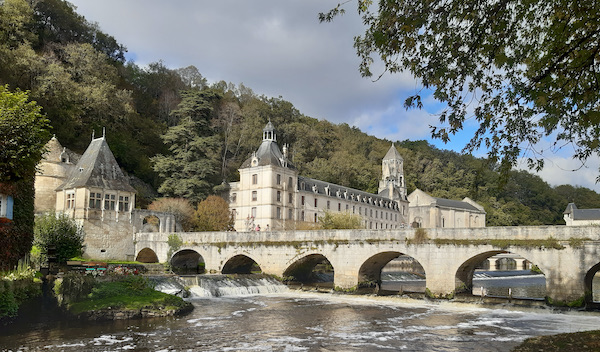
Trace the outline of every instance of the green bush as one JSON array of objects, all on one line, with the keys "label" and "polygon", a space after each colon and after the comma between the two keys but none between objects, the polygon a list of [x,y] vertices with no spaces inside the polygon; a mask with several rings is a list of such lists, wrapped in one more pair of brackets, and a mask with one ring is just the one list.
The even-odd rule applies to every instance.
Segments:
[{"label": "green bush", "polygon": [[72,257],[80,256],[82,252],[83,241],[84,235],[82,227],[77,225],[72,219],[63,214],[59,215],[53,213],[49,213],[36,218],[34,229],[34,245],[40,249],[42,253],[41,260],[45,261],[44,254],[48,252],[49,248],[54,247],[55,250],[58,263],[64,263]]},{"label": "green bush", "polygon": [[96,283],[96,280],[93,276],[75,272],[69,272],[60,280],[55,280],[55,294],[62,296],[66,302],[71,302],[79,300],[85,297],[92,292],[92,290]]}]

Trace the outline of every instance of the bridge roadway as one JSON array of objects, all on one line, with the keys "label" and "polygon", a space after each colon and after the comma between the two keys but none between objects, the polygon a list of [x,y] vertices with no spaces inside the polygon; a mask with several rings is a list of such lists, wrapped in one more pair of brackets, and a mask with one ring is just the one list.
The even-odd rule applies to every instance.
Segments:
[{"label": "bridge roadway", "polygon": [[[182,246],[168,259],[169,246],[166,242],[170,233],[134,233],[135,252],[138,259],[149,255],[160,262],[165,262],[186,253],[200,254],[199,261],[204,261],[207,273],[230,273],[247,271],[253,262],[259,265],[263,273],[284,277],[292,274],[296,276],[326,258],[334,268],[334,285],[342,289],[353,289],[363,282],[376,282],[380,280],[381,270],[389,261],[403,254],[412,257],[421,264],[425,272],[427,289],[435,296],[447,297],[456,292],[471,290],[474,268],[485,259],[494,255],[508,252],[520,255],[541,269],[546,279],[546,293],[551,302],[573,302],[585,296],[587,301],[591,300],[592,279],[600,267],[600,227],[537,226],[531,227],[442,228],[425,229],[426,240],[417,241],[418,233],[415,229],[381,230],[337,230],[258,232],[223,232],[177,233],[183,242]],[[553,239],[554,245],[543,243],[549,239]]]}]

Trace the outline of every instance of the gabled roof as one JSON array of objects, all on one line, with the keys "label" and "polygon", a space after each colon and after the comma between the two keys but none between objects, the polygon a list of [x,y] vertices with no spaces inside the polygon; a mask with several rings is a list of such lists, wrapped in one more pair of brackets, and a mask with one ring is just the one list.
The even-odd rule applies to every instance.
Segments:
[{"label": "gabled roof", "polygon": [[485,213],[483,207],[478,208],[478,207],[470,203],[471,202],[476,203],[467,197],[463,201],[434,197],[433,197],[418,188],[408,196],[409,200],[413,199],[415,195],[420,196],[424,199],[427,203],[420,202],[421,206],[435,206],[443,208],[451,208],[468,210],[468,211],[480,213]]},{"label": "gabled roof", "polygon": [[383,160],[387,160],[394,159],[403,160],[402,156],[400,154],[395,147],[393,143],[392,145],[384,157]]},{"label": "gabled roof", "polygon": [[563,214],[572,214],[571,217],[574,220],[600,220],[600,209],[578,209],[574,203],[569,203]]},{"label": "gabled roof", "polygon": [[120,168],[104,137],[92,140],[85,152],[78,162],[76,166],[69,175],[67,179],[57,190],[61,190],[77,188],[98,188],[110,190],[118,190],[130,192],[136,192],[127,179]]}]

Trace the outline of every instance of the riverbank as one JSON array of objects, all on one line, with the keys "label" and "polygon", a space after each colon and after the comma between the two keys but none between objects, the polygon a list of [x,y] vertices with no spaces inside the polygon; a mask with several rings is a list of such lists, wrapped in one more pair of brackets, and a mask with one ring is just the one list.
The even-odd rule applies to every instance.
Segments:
[{"label": "riverbank", "polygon": [[542,336],[530,338],[526,340],[520,345],[513,349],[512,352],[552,352],[595,351],[600,351],[600,330],[596,330],[594,331],[590,331],[571,333],[560,334],[548,336]]},{"label": "riverbank", "polygon": [[155,290],[151,282],[147,277],[134,275],[130,276],[117,276],[98,278],[71,272],[55,282],[54,290],[62,307],[68,315],[85,320],[119,320],[183,315],[193,310],[193,305],[179,297]]}]

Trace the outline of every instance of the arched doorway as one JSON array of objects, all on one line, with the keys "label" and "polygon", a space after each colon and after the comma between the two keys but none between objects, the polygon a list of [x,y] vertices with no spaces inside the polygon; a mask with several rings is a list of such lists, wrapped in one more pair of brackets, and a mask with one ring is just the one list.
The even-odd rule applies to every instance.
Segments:
[{"label": "arched doorway", "polygon": [[283,275],[285,280],[289,283],[297,283],[305,285],[313,285],[321,287],[333,288],[334,276],[334,268],[326,257],[320,254],[310,254],[296,261],[286,269]]},{"label": "arched doorway", "polygon": [[140,251],[136,257],[136,261],[143,263],[158,263],[158,258],[156,254],[152,249],[148,248],[145,248]]},{"label": "arched doorway", "polygon": [[387,292],[391,293],[414,292],[425,292],[425,272],[422,266],[417,260],[412,257],[399,252],[382,252],[371,257],[364,262],[359,270],[359,288],[373,288],[378,289],[378,293],[382,293]]},{"label": "arched doorway", "polygon": [[236,255],[228,260],[224,265],[222,270],[222,274],[257,274],[262,273],[262,271],[258,264],[254,260],[249,257],[245,255]]},{"label": "arched doorway", "polygon": [[544,300],[546,295],[546,280],[542,271],[525,258],[516,253],[505,251],[488,251],[474,256],[462,264],[457,271],[455,278],[456,283],[455,292],[460,293],[465,293],[478,296],[505,297]]},{"label": "arched doorway", "polygon": [[205,269],[205,264],[204,260],[201,255],[197,252],[193,250],[185,249],[187,250],[182,250],[174,254],[170,260],[171,270],[175,273],[179,275],[193,275],[200,274],[204,273]]}]

